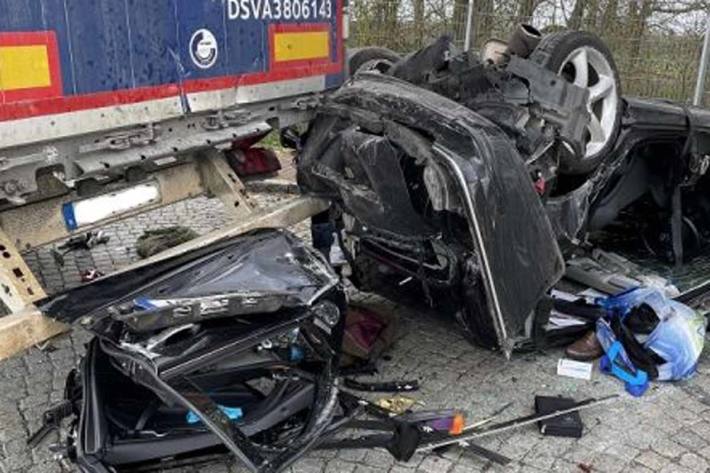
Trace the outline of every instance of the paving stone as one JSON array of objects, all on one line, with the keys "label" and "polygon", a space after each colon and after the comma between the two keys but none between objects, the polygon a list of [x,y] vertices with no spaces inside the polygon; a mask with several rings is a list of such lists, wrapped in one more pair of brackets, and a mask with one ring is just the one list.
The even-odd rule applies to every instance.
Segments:
[{"label": "paving stone", "polygon": [[389,453],[384,450],[378,449],[374,449],[370,450],[366,450],[362,463],[372,465],[377,465],[383,468],[388,468],[395,463],[395,459]]},{"label": "paving stone", "polygon": [[568,450],[561,455],[561,457],[573,463],[578,464],[580,463],[585,464],[593,464],[594,460],[602,453],[592,451],[583,447],[573,447]]},{"label": "paving stone", "polygon": [[671,459],[680,457],[683,453],[687,452],[687,449],[676,442],[670,439],[660,439],[652,444],[652,449],[656,452],[666,457]]},{"label": "paving stone", "polygon": [[652,451],[648,450],[643,452],[635,458],[635,461],[641,465],[655,471],[658,471],[670,462],[668,459]]},{"label": "paving stone", "polygon": [[652,430],[645,426],[636,426],[628,431],[627,435],[625,437],[625,443],[642,450],[647,449],[654,443],[658,435],[657,431]]},{"label": "paving stone", "polygon": [[602,473],[617,473],[622,471],[626,467],[629,462],[622,458],[613,455],[607,454],[597,456],[592,466],[594,471]]},{"label": "paving stone", "polygon": [[705,439],[710,439],[710,422],[703,421],[693,424],[690,428],[691,430],[702,438]]},{"label": "paving stone", "polygon": [[293,473],[319,473],[325,470],[326,463],[323,459],[313,458],[306,457],[301,459],[293,465],[290,470]]},{"label": "paving stone", "polygon": [[367,451],[361,449],[359,450],[349,450],[345,449],[347,450],[342,450],[337,452],[338,458],[346,461],[357,462],[361,462],[366,457]]},{"label": "paving stone", "polygon": [[687,448],[692,451],[697,450],[708,444],[702,437],[691,431],[687,430],[681,430],[674,436],[673,440]]},{"label": "paving stone", "polygon": [[419,464],[416,471],[418,472],[435,473],[447,473],[451,469],[453,464],[450,460],[433,455],[429,455]]},{"label": "paving stone", "polygon": [[619,458],[626,463],[627,463],[634,459],[640,452],[640,450],[630,446],[617,443],[609,447],[604,451],[605,455],[610,455]]},{"label": "paving stone", "polygon": [[377,466],[372,466],[358,465],[355,470],[354,473],[378,473],[382,471],[387,471],[381,469]]},{"label": "paving stone", "polygon": [[659,473],[697,473],[705,470],[694,470],[683,466],[678,464],[668,464],[659,470]]},{"label": "paving stone", "polygon": [[[484,471],[491,468],[491,462],[478,457],[463,455],[455,463],[449,473],[459,473]],[[492,468],[495,471],[502,470],[502,468],[496,466]],[[518,466],[514,461],[513,465]]]},{"label": "paving stone", "polygon": [[541,470],[549,470],[557,459],[553,456],[548,454],[539,454],[534,451],[528,454],[522,461],[523,465],[530,466],[537,468]]},{"label": "paving stone", "polygon": [[705,459],[698,455],[693,453],[685,453],[680,459],[680,464],[694,471],[706,471],[708,468],[708,463]]},{"label": "paving stone", "polygon": [[326,466],[326,471],[331,472],[353,473],[358,465],[354,463],[347,462],[337,458],[327,461]]},{"label": "paving stone", "polygon": [[32,461],[31,456],[26,453],[20,453],[22,454],[11,455],[7,457],[3,460],[4,467],[8,472],[17,471],[25,471],[32,467]]},{"label": "paving stone", "polygon": [[548,471],[549,470],[544,469],[540,469],[532,466],[530,465],[523,465],[518,471],[521,473],[540,473]]},{"label": "paving stone", "polygon": [[320,458],[325,460],[329,460],[334,459],[337,457],[337,453],[339,453],[335,450],[316,450],[309,452],[309,456],[315,458]]},{"label": "paving stone", "polygon": [[710,446],[706,446],[698,450],[697,453],[701,456],[707,460],[710,460]]},{"label": "paving stone", "polygon": [[577,465],[565,459],[557,458],[549,470],[550,472],[561,473],[565,473],[573,471],[581,471]]},{"label": "paving stone", "polygon": [[60,466],[57,462],[48,462],[36,464],[29,468],[25,473],[62,473],[62,470]]},{"label": "paving stone", "polygon": [[637,464],[635,464],[631,466],[628,466],[621,471],[624,473],[654,473],[654,471],[644,466]]},{"label": "paving stone", "polygon": [[400,464],[395,464],[389,469],[389,473],[412,473],[416,470],[415,469],[406,465]]}]

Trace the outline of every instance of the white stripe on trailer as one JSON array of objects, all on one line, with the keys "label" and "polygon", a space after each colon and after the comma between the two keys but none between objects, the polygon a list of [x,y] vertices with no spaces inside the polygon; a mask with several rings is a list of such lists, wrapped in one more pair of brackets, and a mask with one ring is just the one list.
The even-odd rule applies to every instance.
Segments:
[{"label": "white stripe on trailer", "polygon": [[305,94],[325,91],[326,75],[319,75],[297,79],[291,79],[251,85],[241,85],[233,88],[187,94],[187,98],[190,109],[193,113],[227,108],[235,106],[268,101]]},{"label": "white stripe on trailer", "polygon": [[35,144],[41,141],[48,141],[141,124],[161,121],[183,115],[183,108],[179,97],[167,98],[117,106],[113,106],[49,115],[0,122],[0,148],[7,148],[24,145]]},{"label": "white stripe on trailer", "polygon": [[[0,149],[28,145],[98,132],[107,131],[177,118],[185,115],[181,98],[177,96],[163,99],[56,114],[0,122]],[[191,113],[218,110],[242,105],[286,98],[299,95],[324,91],[326,81],[325,74],[298,79],[292,79],[252,85],[244,85],[226,89],[186,94]]]}]

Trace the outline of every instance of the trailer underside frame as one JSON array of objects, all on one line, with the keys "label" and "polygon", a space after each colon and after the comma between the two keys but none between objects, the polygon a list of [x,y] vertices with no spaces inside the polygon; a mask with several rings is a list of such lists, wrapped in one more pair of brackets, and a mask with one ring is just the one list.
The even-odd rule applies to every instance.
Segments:
[{"label": "trailer underside frame", "polygon": [[[219,240],[232,237],[257,228],[266,227],[289,227],[327,209],[330,203],[321,199],[300,196],[272,208],[257,212],[252,209],[244,186],[220,152],[212,149],[198,154],[188,162],[153,173],[146,182],[156,183],[160,190],[160,201],[134,210],[118,214],[95,224],[83,226],[73,233],[81,233],[106,224],[183,200],[205,195],[219,198],[231,214],[234,222],[224,227],[151,257],[122,268],[120,272],[148,265],[167,258],[202,247]],[[67,229],[62,216],[62,207],[71,197],[62,196],[56,198],[27,205],[33,208],[17,208],[6,211],[0,215],[0,298],[11,314],[0,317],[0,361],[67,331],[69,327],[44,317],[34,304],[48,295],[23,259],[21,251],[47,244],[71,236],[72,232]]]}]

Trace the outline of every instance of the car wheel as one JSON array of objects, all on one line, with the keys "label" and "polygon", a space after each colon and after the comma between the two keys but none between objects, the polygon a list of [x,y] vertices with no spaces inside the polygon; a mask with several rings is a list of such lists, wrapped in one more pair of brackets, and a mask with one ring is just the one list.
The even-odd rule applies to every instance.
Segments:
[{"label": "car wheel", "polygon": [[385,74],[392,66],[402,58],[399,55],[390,49],[381,47],[365,47],[363,48],[357,48],[348,50],[348,64],[350,75],[363,71],[370,70],[378,71]]},{"label": "car wheel", "polygon": [[587,105],[591,118],[587,131],[586,142],[581,155],[568,151],[562,152],[560,171],[564,174],[583,174],[594,170],[614,146],[619,131],[622,112],[621,89],[618,71],[611,52],[602,40],[592,33],[575,31],[566,31],[545,36],[529,59],[558,74],[575,85],[590,90]]}]

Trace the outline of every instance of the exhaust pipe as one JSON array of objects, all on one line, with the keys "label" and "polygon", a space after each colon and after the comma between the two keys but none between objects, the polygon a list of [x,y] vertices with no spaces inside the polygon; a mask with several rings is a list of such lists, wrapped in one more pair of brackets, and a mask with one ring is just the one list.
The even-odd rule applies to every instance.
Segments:
[{"label": "exhaust pipe", "polygon": [[541,41],[542,35],[536,28],[528,24],[520,24],[511,36],[506,53],[509,55],[515,55],[522,58],[528,58]]}]

